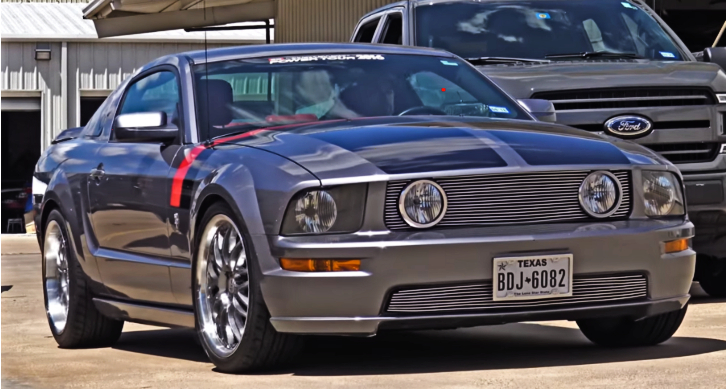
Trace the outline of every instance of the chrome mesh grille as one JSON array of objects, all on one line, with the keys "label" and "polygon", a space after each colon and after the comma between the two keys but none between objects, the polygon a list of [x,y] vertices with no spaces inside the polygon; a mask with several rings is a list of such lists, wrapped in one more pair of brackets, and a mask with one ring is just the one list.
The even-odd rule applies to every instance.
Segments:
[{"label": "chrome mesh grille", "polygon": [[636,108],[678,106],[700,106],[716,104],[712,91],[708,89],[690,88],[617,88],[613,89],[555,91],[535,93],[531,98],[551,100],[557,111],[609,109]]},{"label": "chrome mesh grille", "polygon": [[553,299],[522,301],[492,301],[493,287],[490,281],[477,284],[459,285],[436,287],[424,287],[405,289],[400,290],[393,293],[386,308],[386,312],[403,314],[442,313],[461,311],[481,311],[511,309],[523,309],[530,310],[540,308],[553,308],[587,304],[600,304],[647,299],[647,278],[643,275],[624,275],[620,276],[575,276],[573,282],[573,296]]},{"label": "chrome mesh grille", "polygon": [[[434,180],[444,189],[448,198],[448,208],[444,217],[436,227],[484,226],[489,225],[522,224],[530,224],[579,221],[593,219],[582,210],[578,196],[580,185],[590,172],[586,171],[569,171],[520,174],[497,174],[438,178]],[[398,209],[399,196],[411,180],[389,182],[386,195],[386,202],[384,218],[387,227],[392,230],[397,230],[410,228],[402,218]],[[631,178],[629,170],[612,172],[620,181],[623,191],[623,200],[618,210],[610,219],[622,218],[628,216],[631,210]]]}]

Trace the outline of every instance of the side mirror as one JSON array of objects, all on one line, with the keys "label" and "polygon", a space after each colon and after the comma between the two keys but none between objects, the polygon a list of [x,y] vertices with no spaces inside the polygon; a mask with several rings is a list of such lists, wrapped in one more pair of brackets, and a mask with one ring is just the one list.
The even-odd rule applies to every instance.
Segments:
[{"label": "side mirror", "polygon": [[547,100],[533,99],[521,99],[517,101],[521,106],[529,112],[538,120],[544,122],[556,123],[557,119],[556,112],[554,105],[551,101]]},{"label": "side mirror", "polygon": [[703,55],[703,62],[708,62],[715,63],[719,65],[726,71],[726,47],[711,47],[713,48],[708,48],[704,50]]},{"label": "side mirror", "polygon": [[140,113],[122,114],[116,117],[114,121],[113,130],[115,134],[115,140],[123,142],[154,142],[167,143],[172,141],[178,137],[178,127],[167,123],[167,116],[165,112],[150,112],[148,113]]}]

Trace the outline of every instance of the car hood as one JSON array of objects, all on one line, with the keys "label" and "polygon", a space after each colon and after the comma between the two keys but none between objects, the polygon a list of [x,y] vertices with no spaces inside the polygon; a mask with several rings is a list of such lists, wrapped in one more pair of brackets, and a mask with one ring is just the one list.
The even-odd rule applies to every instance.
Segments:
[{"label": "car hood", "polygon": [[491,168],[541,166],[618,166],[640,164],[663,164],[663,160],[651,151],[632,143],[559,125],[530,121],[492,119],[488,120],[471,120],[449,117],[426,118],[395,118],[324,122],[279,130],[256,131],[254,136],[246,137],[231,142],[269,151],[294,161],[321,179],[356,177],[385,174],[390,175]]},{"label": "car hood", "polygon": [[526,64],[478,66],[478,69],[489,77],[512,96],[518,98],[528,98],[538,92],[548,91],[635,87],[707,87],[718,92],[726,91],[726,76],[717,64],[696,62],[673,62],[634,60],[632,61],[574,61]]}]

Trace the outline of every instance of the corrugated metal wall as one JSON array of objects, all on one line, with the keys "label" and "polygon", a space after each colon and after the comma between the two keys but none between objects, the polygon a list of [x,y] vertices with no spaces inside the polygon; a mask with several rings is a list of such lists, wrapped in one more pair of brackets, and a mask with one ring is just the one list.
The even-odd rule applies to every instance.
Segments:
[{"label": "corrugated metal wall", "polygon": [[[80,121],[79,110],[81,90],[113,90],[127,77],[133,74],[142,66],[150,61],[163,55],[193,50],[200,50],[205,47],[201,44],[177,43],[68,43],[68,94],[67,105],[63,103],[61,90],[62,86],[61,67],[61,43],[52,43],[51,48],[51,61],[35,61],[34,56],[36,42],[3,42],[1,46],[1,87],[3,91],[37,91],[41,92],[42,116],[42,139],[43,147],[47,147],[54,136],[64,129],[63,120],[64,106],[67,117],[67,127],[78,126]],[[221,44],[209,44],[209,48],[226,46]]]},{"label": "corrugated metal wall", "polygon": [[276,34],[275,38],[277,43],[292,42],[348,42],[355,26],[361,16],[377,8],[398,1],[396,0],[277,0]]}]

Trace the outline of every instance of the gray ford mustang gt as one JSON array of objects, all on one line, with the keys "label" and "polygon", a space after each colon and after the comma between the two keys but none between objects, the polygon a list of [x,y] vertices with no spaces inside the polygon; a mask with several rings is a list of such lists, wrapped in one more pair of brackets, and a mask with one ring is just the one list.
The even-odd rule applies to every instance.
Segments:
[{"label": "gray ford mustang gt", "polygon": [[689,242],[695,232],[686,215],[682,177],[674,166],[636,144],[545,122],[553,119],[549,102],[513,100],[459,57],[437,50],[367,45],[303,44],[229,48],[167,56],[148,64],[111,94],[84,129],[64,132],[38,161],[34,181],[38,238],[42,246],[45,305],[53,337],[64,348],[109,346],[119,338],[124,321],[197,329],[202,347],[221,372],[241,372],[269,367],[291,359],[306,334],[371,336],[386,330],[449,328],[541,320],[575,320],[589,340],[603,346],[646,346],[667,341],[679,327],[686,312],[696,259]]}]

